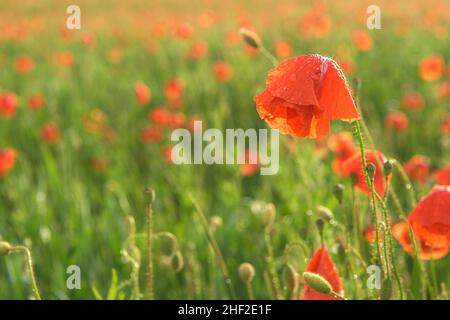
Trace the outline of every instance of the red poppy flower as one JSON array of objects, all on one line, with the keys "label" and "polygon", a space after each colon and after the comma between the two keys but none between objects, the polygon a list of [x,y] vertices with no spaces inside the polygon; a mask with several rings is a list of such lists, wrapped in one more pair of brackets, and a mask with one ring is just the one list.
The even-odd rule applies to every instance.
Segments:
[{"label": "red poppy flower", "polygon": [[259,168],[260,166],[257,152],[256,152],[252,150],[245,150],[245,156],[244,154],[245,159],[245,163],[241,166],[241,175],[244,176],[250,176],[254,174]]},{"label": "red poppy flower", "polygon": [[165,86],[165,95],[168,101],[172,106],[176,107],[180,105],[183,92],[183,84],[180,80],[176,79],[171,79],[173,80],[168,81]]},{"label": "red poppy flower", "polygon": [[450,186],[436,186],[424,197],[421,200],[409,215],[408,220],[415,234],[425,241],[429,246],[438,247],[450,246]]},{"label": "red poppy flower", "polygon": [[354,43],[354,44],[359,51],[363,51],[363,52],[371,50],[373,46],[373,41],[369,33],[365,31],[355,31],[352,35],[352,39]]},{"label": "red poppy flower", "polygon": [[332,23],[330,18],[326,15],[313,9],[305,14],[301,19],[299,25],[299,33],[307,37],[311,37],[322,38],[328,35],[331,29]]},{"label": "red poppy flower", "polygon": [[56,143],[59,139],[60,135],[58,127],[53,123],[49,122],[44,125],[41,129],[41,138],[46,142],[51,144]]},{"label": "red poppy flower", "polygon": [[68,67],[72,66],[74,62],[74,59],[72,53],[68,52],[59,52],[55,54],[55,62],[60,65]]},{"label": "red poppy flower", "polygon": [[45,102],[45,99],[40,95],[35,95],[31,97],[30,97],[28,101],[28,106],[30,109],[37,110],[41,109]]},{"label": "red poppy flower", "polygon": [[24,55],[17,58],[14,63],[14,68],[16,72],[20,74],[24,74],[29,72],[33,70],[34,66],[34,62],[33,61],[29,56]]},{"label": "red poppy flower", "polygon": [[429,159],[426,157],[422,155],[415,155],[409,160],[404,164],[404,168],[409,177],[416,181],[420,183],[425,183],[427,180],[429,173]]},{"label": "red poppy flower", "polygon": [[176,25],[174,30],[173,32],[175,37],[179,38],[180,39],[188,39],[192,37],[194,30],[192,26],[188,23],[180,23]]},{"label": "red poppy flower", "polygon": [[108,51],[107,56],[108,61],[112,63],[119,63],[121,60],[122,62],[123,56],[124,54],[122,50],[118,48],[113,48]]},{"label": "red poppy flower", "polygon": [[436,181],[439,185],[450,185],[450,162],[445,168],[439,169],[434,172],[434,177]]},{"label": "red poppy flower", "polygon": [[104,173],[108,171],[110,167],[110,164],[108,160],[103,158],[95,158],[90,161],[90,163],[92,168],[96,171],[100,173]]},{"label": "red poppy flower", "polygon": [[219,61],[215,63],[213,68],[214,70],[214,74],[217,79],[223,81],[225,81],[231,78],[233,72],[232,71],[232,67],[231,69],[230,65],[225,62],[221,61]]},{"label": "red poppy flower", "polygon": [[135,95],[137,102],[141,105],[145,105],[149,103],[151,99],[152,94],[151,93],[150,88],[146,85],[142,83],[136,83],[134,89]]},{"label": "red poppy flower", "polygon": [[422,79],[428,81],[433,81],[439,79],[443,73],[445,64],[443,58],[439,56],[431,56],[421,60],[419,66],[419,72]]},{"label": "red poppy flower", "polygon": [[90,33],[87,33],[83,35],[82,40],[83,45],[87,47],[91,47],[91,46],[95,45],[95,41],[96,41],[95,35],[94,35]]},{"label": "red poppy flower", "polygon": [[406,93],[402,101],[402,106],[407,109],[412,110],[417,110],[422,108],[424,104],[424,102],[421,94],[416,92],[410,92]]},{"label": "red poppy flower", "polygon": [[307,137],[314,138],[323,136],[329,133],[330,127],[330,121],[338,119],[346,121],[351,121],[359,119],[359,115],[347,84],[341,71],[332,59],[316,55],[302,55],[286,60],[277,67],[269,72],[266,90],[254,98],[259,116],[268,123],[271,128],[276,129],[283,133],[301,137]]},{"label": "red poppy flower", "polygon": [[385,120],[387,126],[391,128],[395,129],[400,132],[402,132],[406,130],[408,126],[409,122],[407,117],[404,113],[398,112],[393,112],[388,115]]},{"label": "red poppy flower", "polygon": [[351,60],[343,59],[338,59],[337,62],[338,64],[345,74],[353,74],[356,70],[356,66]]},{"label": "red poppy flower", "polygon": [[169,124],[171,120],[171,114],[165,109],[161,107],[157,107],[155,108],[149,112],[149,119],[152,123],[156,125],[165,126],[169,125]]},{"label": "red poppy flower", "polygon": [[290,42],[286,40],[280,40],[275,43],[275,50],[276,54],[280,59],[284,59],[288,57],[292,54],[292,46]]},{"label": "red poppy flower", "polygon": [[[311,258],[307,267],[305,271],[310,272],[316,273],[324,278],[330,283],[335,293],[342,295],[344,295],[341,281],[337,270],[335,265],[332,260],[326,248],[323,246],[317,250]],[[323,294],[316,291],[309,286],[304,282],[305,289],[300,299],[305,300],[341,300],[330,294]]]},{"label": "red poppy flower", "polygon": [[193,60],[198,60],[202,58],[207,54],[208,48],[207,44],[204,42],[196,42],[189,50],[187,53],[187,58]]},{"label": "red poppy flower", "polygon": [[[416,233],[412,229],[415,240],[416,245],[418,252],[418,257],[423,260],[438,259],[445,257],[448,253],[448,246],[434,247],[430,244],[419,238]],[[397,224],[393,226],[392,231],[393,236],[397,239],[405,251],[412,256],[415,256],[413,244],[411,243],[410,234],[408,226],[408,222],[404,221]]]},{"label": "red poppy flower", "polygon": [[162,134],[160,130],[160,129],[153,127],[150,127],[143,129],[140,134],[141,141],[144,142],[149,142],[160,141],[162,138]]},{"label": "red poppy flower", "polygon": [[[357,153],[343,164],[343,169],[346,176],[354,176],[356,188],[365,194],[369,196],[371,195],[369,186],[367,184],[362,165],[362,161],[360,153]],[[366,150],[365,154],[366,164],[371,164],[375,166],[374,184],[374,188],[377,193],[382,197],[384,196],[386,188],[386,182],[384,177],[383,172],[378,163],[383,164],[386,160],[385,156],[379,151]]]},{"label": "red poppy flower", "polygon": [[230,31],[229,33],[228,31],[225,37],[225,40],[228,45],[233,46],[239,43],[240,39],[239,33],[234,31]]},{"label": "red poppy flower", "polygon": [[14,166],[15,162],[17,158],[17,154],[15,150],[11,148],[6,148],[8,149],[4,149],[0,150],[0,177],[4,176],[9,172],[11,171]]},{"label": "red poppy flower", "polygon": [[346,174],[343,168],[344,163],[351,158],[354,154],[358,152],[358,148],[354,145],[352,139],[352,133],[345,131],[344,132],[340,132],[331,136],[328,140],[328,146],[330,150],[336,153],[336,157],[333,161],[332,166],[333,169],[337,174],[342,176]]},{"label": "red poppy flower", "polygon": [[3,118],[8,119],[12,118],[15,114],[18,104],[18,100],[16,95],[12,93],[6,92],[2,93],[0,93],[0,114]]},{"label": "red poppy flower", "polygon": [[437,88],[437,93],[440,98],[450,98],[450,82],[444,82],[440,84],[439,85]]}]

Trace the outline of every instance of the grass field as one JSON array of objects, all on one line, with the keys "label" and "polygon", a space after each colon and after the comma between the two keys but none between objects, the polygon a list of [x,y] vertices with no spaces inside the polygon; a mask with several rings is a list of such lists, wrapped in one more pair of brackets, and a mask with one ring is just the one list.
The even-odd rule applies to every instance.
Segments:
[{"label": "grass field", "polygon": [[[437,210],[427,207],[421,221],[438,220],[432,239],[448,239],[437,244],[412,227],[407,230],[417,238],[405,252],[405,243],[392,235],[389,228],[405,220],[417,203],[437,185],[450,185],[450,3],[444,0],[378,1],[381,14],[381,29],[369,30],[366,25],[368,1],[196,1],[76,1],[81,10],[81,29],[69,30],[66,26],[68,1],[0,1],[0,239],[17,247],[0,258],[0,299],[35,299],[24,247],[30,249],[39,293],[43,299],[142,299],[152,295],[158,299],[225,299],[229,298],[296,299],[309,289],[302,277],[313,254],[323,243],[335,264],[341,284],[327,262],[321,271],[309,265],[308,270],[320,274],[348,299],[449,299],[450,281],[450,212],[449,187],[445,187]],[[331,133],[313,139],[280,134],[279,173],[261,176],[257,167],[238,165],[175,165],[170,161],[171,133],[175,128],[190,128],[194,120],[201,120],[205,128],[269,129],[269,125],[259,117],[253,98],[265,90],[268,71],[274,67],[261,50],[243,42],[239,33],[240,27],[255,31],[267,51],[281,61],[300,55],[315,53],[335,59],[346,75],[348,87],[357,94],[363,122],[332,121]],[[352,155],[358,156],[360,142],[354,129],[360,124],[366,149],[378,148],[394,164],[385,195],[363,194],[349,174],[339,174],[334,166],[342,151],[333,148],[333,138],[348,146],[341,132],[353,133]],[[153,197],[144,189],[154,189],[151,245],[153,282],[145,276],[149,266],[147,228],[148,206]],[[369,265],[381,265],[382,290],[367,287]],[[68,266],[80,266],[80,290],[67,288]],[[374,207],[379,225],[379,246],[367,240],[374,224]],[[341,203],[336,196],[336,184],[344,188]],[[318,218],[323,218],[323,237],[316,226]],[[323,215],[332,212],[331,222]],[[381,175],[380,163],[373,164]]]}]

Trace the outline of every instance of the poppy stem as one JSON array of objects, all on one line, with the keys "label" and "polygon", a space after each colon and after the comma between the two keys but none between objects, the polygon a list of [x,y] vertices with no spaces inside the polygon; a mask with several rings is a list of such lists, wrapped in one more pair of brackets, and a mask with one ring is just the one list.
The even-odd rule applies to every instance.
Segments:
[{"label": "poppy stem", "polygon": [[11,247],[11,252],[21,252],[25,253],[25,254],[27,265],[28,270],[31,282],[32,289],[34,296],[36,300],[42,300],[36,281],[36,278],[34,273],[33,262],[31,252],[26,246],[20,246],[22,245],[18,246],[15,246]]},{"label": "poppy stem", "polygon": [[276,270],[274,254],[272,245],[271,240],[272,240],[271,233],[272,229],[271,231],[270,225],[265,228],[265,240],[266,244],[267,252],[266,260],[268,265],[268,274],[270,278],[276,299],[280,300],[284,299],[280,291],[281,287]]},{"label": "poppy stem", "polygon": [[393,163],[395,167],[398,171],[403,181],[405,189],[408,191],[409,196],[412,208],[413,208],[417,205],[416,196],[412,183],[405,171],[402,165],[395,159],[394,159]]},{"label": "poppy stem", "polygon": [[275,68],[279,63],[278,59],[272,54],[262,45],[259,48],[261,53],[272,63]]},{"label": "poppy stem", "polygon": [[151,193],[151,200],[147,206],[146,210],[147,234],[147,240],[146,244],[147,254],[147,271],[146,278],[147,300],[154,300],[154,288],[153,283],[154,279],[153,268],[153,209],[152,207],[155,196],[153,189],[146,189],[145,193]]},{"label": "poppy stem", "polygon": [[198,217],[205,232],[209,243],[212,248],[224,278],[225,284],[228,290],[229,295],[231,299],[235,299],[236,297],[233,285],[224,259],[219,246],[218,245],[214,235],[210,228],[209,228],[207,220],[201,208],[197,202],[191,194],[189,196],[195,208],[194,212],[196,212]]}]

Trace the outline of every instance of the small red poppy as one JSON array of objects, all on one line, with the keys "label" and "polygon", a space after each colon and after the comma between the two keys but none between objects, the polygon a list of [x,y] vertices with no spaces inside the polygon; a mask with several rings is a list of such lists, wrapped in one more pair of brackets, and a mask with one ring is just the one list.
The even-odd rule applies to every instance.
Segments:
[{"label": "small red poppy", "polygon": [[429,174],[429,159],[426,157],[422,155],[415,155],[409,160],[404,164],[404,168],[409,177],[418,182],[422,184],[426,182]]},{"label": "small red poppy", "polygon": [[45,99],[40,95],[34,95],[30,97],[28,101],[28,107],[33,110],[37,110],[41,109],[45,102]]},{"label": "small red poppy", "polygon": [[[330,256],[327,249],[323,246],[317,250],[311,258],[307,267],[305,271],[310,272],[316,273],[324,278],[332,285],[333,291],[341,295],[344,294],[341,281],[337,270],[335,265]],[[333,295],[320,293],[316,291],[309,286],[305,282],[304,284],[305,288],[303,293],[299,299],[306,300],[341,300]]]},{"label": "small red poppy", "polygon": [[395,112],[391,113],[387,116],[385,121],[387,126],[396,130],[399,132],[401,132],[405,131],[408,127],[409,123],[408,118],[404,113],[400,112]]},{"label": "small red poppy", "polygon": [[332,59],[314,54],[312,55],[301,55],[287,60],[269,72],[266,90],[254,98],[257,110],[261,118],[265,120],[271,128],[278,130],[282,133],[302,137],[316,138],[328,134],[330,130],[330,121],[338,119],[346,121],[354,121],[360,117],[342,72]]},{"label": "small red poppy", "polygon": [[151,93],[150,88],[146,85],[142,83],[136,83],[134,89],[135,95],[137,102],[141,105],[145,105],[149,103],[151,99],[152,94]]},{"label": "small red poppy", "polygon": [[439,185],[450,185],[450,162],[447,166],[441,169],[436,170],[434,173],[434,177],[436,181]]},{"label": "small red poppy", "polygon": [[4,149],[0,149],[0,177],[4,176],[9,172],[11,171],[14,166],[15,162],[17,158],[17,154],[15,150],[11,148],[8,148]]},{"label": "small red poppy", "polygon": [[[352,157],[344,163],[343,168],[344,172],[346,176],[353,176],[355,180],[354,181],[356,188],[365,194],[369,196],[371,195],[370,189],[367,184],[363,169],[361,155],[359,152]],[[377,193],[382,197],[384,196],[386,188],[386,181],[379,163],[383,164],[386,160],[385,156],[379,151],[367,150],[365,154],[366,165],[371,164],[375,166],[374,184],[374,188]],[[388,184],[390,180],[390,176],[388,182]]]},{"label": "small red poppy", "polygon": [[46,142],[51,144],[55,143],[59,140],[60,134],[58,127],[53,123],[49,122],[48,121],[41,129],[41,138]]},{"label": "small red poppy", "polygon": [[419,73],[423,80],[430,81],[438,80],[441,76],[444,70],[445,64],[443,58],[435,55],[436,56],[432,56],[422,59],[419,64]]},{"label": "small red poppy", "polygon": [[215,63],[213,68],[214,70],[214,74],[217,79],[223,81],[225,81],[231,78],[233,71],[230,65],[227,63],[223,61],[219,61]]},{"label": "small red poppy", "polygon": [[18,99],[16,95],[12,93],[6,92],[2,93],[0,93],[0,114],[3,118],[8,119],[12,118],[15,115],[18,104]]},{"label": "small red poppy", "polygon": [[153,127],[148,127],[146,128],[145,128],[141,131],[140,136],[142,142],[153,142],[162,140],[163,137],[161,132],[160,129]]},{"label": "small red poppy", "polygon": [[351,158],[354,154],[358,152],[358,148],[354,145],[351,132],[344,131],[330,136],[328,140],[328,146],[330,150],[336,153],[336,156],[332,163],[332,167],[335,173],[339,175],[344,176],[345,172],[343,167],[345,162]]},{"label": "small red poppy", "polygon": [[417,92],[411,91],[405,94],[402,101],[402,106],[407,109],[412,110],[416,110],[420,109],[424,106],[424,102],[421,94]]}]

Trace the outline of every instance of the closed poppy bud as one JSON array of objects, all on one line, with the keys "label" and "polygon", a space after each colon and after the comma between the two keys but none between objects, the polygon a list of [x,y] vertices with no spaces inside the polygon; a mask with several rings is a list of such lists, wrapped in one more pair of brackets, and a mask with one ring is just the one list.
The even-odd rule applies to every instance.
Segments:
[{"label": "closed poppy bud", "polygon": [[260,48],[261,46],[261,40],[258,35],[254,32],[246,28],[241,28],[239,31],[240,34],[245,43],[250,46],[256,49]]},{"label": "closed poppy bud", "polygon": [[334,216],[331,210],[326,207],[322,206],[318,206],[316,210],[317,215],[319,219],[329,222],[334,219]]},{"label": "closed poppy bud", "polygon": [[369,163],[366,167],[367,173],[370,178],[373,179],[375,175],[376,169],[375,165],[371,163]]},{"label": "closed poppy bud", "polygon": [[238,270],[239,276],[242,282],[246,284],[247,284],[251,283],[255,275],[255,269],[251,263],[245,262],[240,265]]},{"label": "closed poppy bud", "polygon": [[383,163],[384,173],[385,176],[389,176],[391,174],[393,167],[393,162],[392,160],[388,160]]},{"label": "closed poppy bud", "polygon": [[0,256],[4,256],[9,254],[11,249],[11,245],[7,242],[3,241],[0,241]]},{"label": "closed poppy bud", "polygon": [[316,226],[319,232],[322,238],[323,228],[324,230],[324,224],[325,224],[324,220],[320,219],[317,219],[316,222]]},{"label": "closed poppy bud", "polygon": [[171,257],[170,262],[171,268],[177,273],[181,271],[184,265],[184,259],[180,251],[176,251]]},{"label": "closed poppy bud", "polygon": [[340,204],[341,204],[343,200],[344,190],[344,186],[341,184],[336,184],[333,188],[333,193],[336,198]]},{"label": "closed poppy bud", "polygon": [[284,269],[283,274],[283,278],[286,288],[289,292],[294,292],[297,290],[298,286],[298,274],[295,269],[291,264],[288,264]]},{"label": "closed poppy bud", "polygon": [[332,287],[331,285],[326,279],[319,275],[315,273],[309,272],[304,272],[303,274],[303,278],[307,285],[308,285],[313,289],[320,293],[327,294],[331,294],[332,292]]}]

